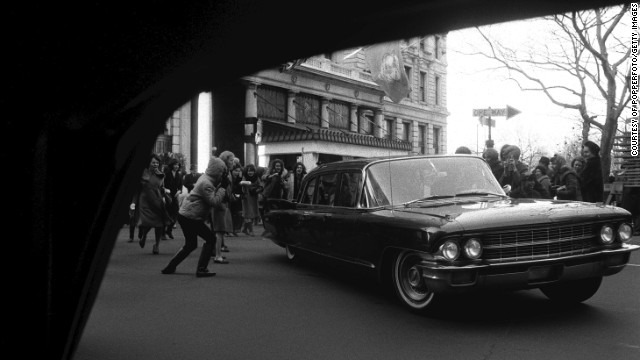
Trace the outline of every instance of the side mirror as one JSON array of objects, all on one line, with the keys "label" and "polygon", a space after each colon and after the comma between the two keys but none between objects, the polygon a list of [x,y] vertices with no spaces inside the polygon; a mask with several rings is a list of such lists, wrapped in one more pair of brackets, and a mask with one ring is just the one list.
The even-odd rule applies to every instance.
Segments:
[{"label": "side mirror", "polygon": [[512,188],[511,185],[508,184],[504,186],[503,187],[504,192],[508,195],[511,191]]}]

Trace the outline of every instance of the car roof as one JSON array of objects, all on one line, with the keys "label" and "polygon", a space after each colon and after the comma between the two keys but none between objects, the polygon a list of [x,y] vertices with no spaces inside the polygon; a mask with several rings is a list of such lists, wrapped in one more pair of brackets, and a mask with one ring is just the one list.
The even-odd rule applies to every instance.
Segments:
[{"label": "car roof", "polygon": [[378,162],[382,162],[390,160],[398,160],[422,158],[451,158],[466,157],[482,159],[480,156],[469,154],[447,154],[445,155],[399,155],[383,157],[372,157],[338,161],[329,163],[323,164],[313,169],[309,174],[318,172],[360,169],[363,169],[369,165]]}]

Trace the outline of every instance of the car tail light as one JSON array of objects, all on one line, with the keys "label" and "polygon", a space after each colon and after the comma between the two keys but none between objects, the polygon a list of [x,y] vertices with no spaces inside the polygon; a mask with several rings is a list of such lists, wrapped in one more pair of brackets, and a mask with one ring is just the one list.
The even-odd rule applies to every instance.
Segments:
[{"label": "car tail light", "polygon": [[614,238],[614,231],[612,227],[608,225],[604,225],[601,229],[600,234],[600,239],[601,243],[606,244],[610,244],[613,242]]}]

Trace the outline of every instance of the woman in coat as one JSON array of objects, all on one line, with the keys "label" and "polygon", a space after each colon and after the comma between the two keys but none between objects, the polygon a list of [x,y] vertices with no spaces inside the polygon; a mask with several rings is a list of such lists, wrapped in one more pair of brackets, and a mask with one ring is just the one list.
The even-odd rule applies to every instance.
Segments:
[{"label": "woman in coat", "polygon": [[302,180],[307,173],[305,165],[301,162],[298,162],[294,168],[293,174],[289,176],[292,183],[292,194],[289,200],[297,200],[300,191]]},{"label": "woman in coat", "polygon": [[171,159],[165,172],[164,187],[170,191],[172,201],[168,208],[169,219],[165,233],[169,238],[173,239],[172,231],[177,221],[176,219],[179,209],[179,205],[177,200],[177,196],[182,193],[182,189],[183,185],[182,181],[183,175],[181,171],[179,162],[175,159]]},{"label": "woman in coat", "polygon": [[243,170],[241,164],[238,162],[233,165],[231,172],[231,193],[229,205],[230,212],[231,214],[233,227],[232,233],[234,236],[238,236],[237,232],[241,231],[243,224],[243,218],[242,213],[243,209],[242,204],[242,198],[243,190],[241,185]]},{"label": "woman in coat", "polygon": [[285,170],[283,161],[279,159],[274,159],[270,164],[268,173],[264,174],[262,178],[264,182],[264,195],[266,199],[282,199],[284,190],[284,174]]},{"label": "woman in coat", "polygon": [[263,189],[260,178],[257,173],[256,165],[250,164],[245,167],[241,183],[243,191],[242,200],[242,205],[244,222],[242,230],[244,233],[250,236],[254,236],[253,227],[255,221],[260,218],[258,198]]},{"label": "woman in coat", "polygon": [[604,185],[602,171],[601,161],[599,153],[600,147],[592,141],[585,141],[582,151],[582,154],[586,161],[585,166],[581,174],[582,184],[581,182],[582,197],[582,201],[595,203],[598,202],[603,202]]},{"label": "woman in coat", "polygon": [[166,211],[166,202],[171,200],[167,190],[164,187],[164,178],[165,174],[159,168],[161,161],[157,154],[150,157],[149,167],[144,170],[142,176],[140,186],[140,190],[137,196],[135,208],[137,212],[138,224],[139,231],[138,235],[140,248],[144,248],[147,234],[153,227],[155,230],[155,244],[152,251],[153,254],[158,254],[160,241],[163,236],[164,230],[168,220],[168,215]]},{"label": "woman in coat", "polygon": [[582,201],[582,197],[579,177],[571,167],[567,163],[566,159],[559,155],[553,157],[553,163],[555,171],[556,171],[554,185],[552,188],[552,195],[556,195],[558,200],[567,200]]},{"label": "woman in coat", "polygon": [[534,171],[535,175],[540,188],[540,195],[544,198],[551,198],[551,180],[547,174],[547,168],[542,165],[537,165]]},{"label": "woman in coat", "polygon": [[177,267],[198,245],[197,240],[198,236],[204,239],[205,243],[202,248],[198,262],[196,273],[196,277],[210,277],[216,274],[208,271],[208,264],[216,245],[216,239],[212,230],[207,224],[211,217],[211,209],[219,209],[226,194],[226,187],[229,183],[224,181],[226,166],[220,159],[211,158],[204,174],[198,178],[192,191],[183,200],[178,213],[177,220],[184,234],[185,244],[175,255],[161,272],[165,274],[174,274]]}]

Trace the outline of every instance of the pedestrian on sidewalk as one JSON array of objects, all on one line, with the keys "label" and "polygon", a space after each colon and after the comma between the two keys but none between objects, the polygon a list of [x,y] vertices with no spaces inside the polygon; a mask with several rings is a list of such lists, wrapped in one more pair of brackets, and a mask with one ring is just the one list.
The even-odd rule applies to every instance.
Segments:
[{"label": "pedestrian on sidewalk", "polygon": [[173,239],[172,231],[177,221],[177,215],[179,210],[178,199],[178,195],[182,193],[182,189],[183,185],[182,180],[183,176],[180,168],[180,164],[177,159],[171,159],[165,172],[164,187],[169,189],[172,200],[168,207],[169,220],[165,230],[165,233],[168,238]]},{"label": "pedestrian on sidewalk", "polygon": [[155,244],[152,250],[152,254],[159,254],[159,247],[160,241],[164,234],[164,230],[169,216],[166,210],[166,203],[171,200],[168,191],[164,187],[164,178],[165,174],[160,170],[161,159],[153,153],[150,158],[148,168],[144,169],[141,179],[139,192],[134,199],[137,203],[134,202],[137,213],[139,231],[138,235],[140,248],[144,248],[146,241],[147,233],[153,228],[155,231]]},{"label": "pedestrian on sidewalk", "polygon": [[162,271],[163,274],[174,274],[177,267],[191,252],[197,248],[197,240],[198,236],[204,239],[205,243],[202,248],[198,262],[196,273],[196,277],[210,277],[216,274],[208,270],[208,265],[216,245],[215,228],[209,228],[205,222],[209,220],[212,208],[216,209],[221,207],[223,199],[226,195],[225,173],[226,167],[223,161],[217,158],[211,158],[204,174],[198,178],[191,193],[185,197],[181,204],[177,218],[185,238],[185,244]]},{"label": "pedestrian on sidewalk", "polygon": [[242,200],[242,205],[244,222],[242,230],[244,233],[250,236],[254,236],[253,226],[260,217],[258,201],[258,197],[262,190],[260,177],[258,176],[256,167],[252,164],[246,165],[241,183],[243,191]]},{"label": "pedestrian on sidewalk", "polygon": [[231,195],[229,198],[229,207],[231,215],[233,228],[232,234],[237,237],[239,232],[242,230],[243,224],[243,216],[242,197],[243,191],[241,183],[242,179],[243,169],[239,161],[234,163],[231,172]]}]

